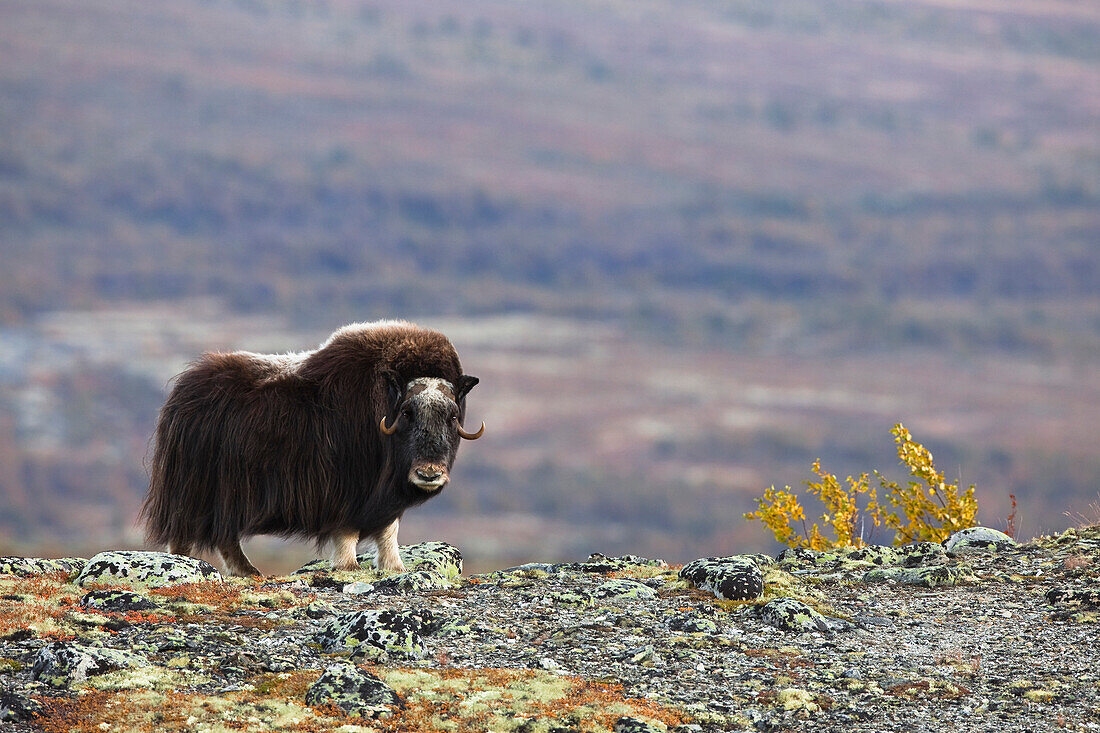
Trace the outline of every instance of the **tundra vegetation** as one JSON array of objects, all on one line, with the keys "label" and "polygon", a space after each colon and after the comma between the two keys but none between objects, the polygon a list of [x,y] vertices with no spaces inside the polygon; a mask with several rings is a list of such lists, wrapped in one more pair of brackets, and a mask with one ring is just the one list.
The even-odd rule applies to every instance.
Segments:
[{"label": "tundra vegetation", "polygon": [[[955,532],[975,525],[978,508],[974,485],[960,492],[959,485],[947,481],[943,473],[935,467],[931,452],[913,438],[903,424],[898,423],[891,429],[900,462],[909,469],[912,479],[901,485],[874,471],[889,507],[882,502],[867,473],[847,477],[843,483],[822,468],[819,460],[814,461],[812,471],[819,479],[805,481],[809,492],[817,497],[826,509],[821,516],[821,528],[816,521],[807,529],[805,509],[789,485],[780,491],[771,485],[757,501],[758,510],[744,514],[746,519],[761,521],[773,532],[777,541],[792,547],[802,547],[814,550],[866,546],[866,530],[883,527],[894,532],[893,544],[929,541],[942,542]],[[830,528],[835,536],[831,538],[822,533],[822,528]],[[791,523],[802,528],[801,535]],[[866,497],[861,508],[860,497]],[[872,527],[865,526],[869,518]]]}]

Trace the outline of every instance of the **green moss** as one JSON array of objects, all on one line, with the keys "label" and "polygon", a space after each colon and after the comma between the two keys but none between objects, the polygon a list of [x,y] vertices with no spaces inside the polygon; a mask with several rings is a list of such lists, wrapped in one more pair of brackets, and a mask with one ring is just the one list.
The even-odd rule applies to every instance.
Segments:
[{"label": "green moss", "polygon": [[1051,690],[1043,689],[1032,689],[1023,693],[1023,697],[1031,702],[1048,703],[1057,697],[1057,693]]},{"label": "green moss", "polygon": [[816,701],[814,695],[806,690],[795,688],[787,688],[779,690],[776,694],[776,704],[786,710],[804,710],[812,712],[820,710],[820,707]]},{"label": "green moss", "polygon": [[86,688],[104,691],[137,690],[171,691],[210,683],[212,679],[199,673],[150,665],[148,666],[125,668],[109,673],[88,678],[81,686]]}]

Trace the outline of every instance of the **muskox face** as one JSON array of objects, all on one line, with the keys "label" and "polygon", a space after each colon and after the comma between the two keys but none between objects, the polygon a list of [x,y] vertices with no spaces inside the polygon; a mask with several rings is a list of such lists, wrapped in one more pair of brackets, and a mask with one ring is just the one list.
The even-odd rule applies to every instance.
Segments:
[{"label": "muskox face", "polygon": [[449,471],[454,461],[460,439],[475,439],[481,436],[484,426],[476,433],[468,433],[461,426],[465,411],[465,395],[479,380],[475,377],[462,375],[457,386],[441,378],[425,377],[412,380],[399,392],[395,384],[391,390],[391,403],[396,419],[384,418],[380,424],[380,430],[394,441],[398,472],[406,472],[408,482],[423,491],[431,493],[440,490],[449,480]]}]

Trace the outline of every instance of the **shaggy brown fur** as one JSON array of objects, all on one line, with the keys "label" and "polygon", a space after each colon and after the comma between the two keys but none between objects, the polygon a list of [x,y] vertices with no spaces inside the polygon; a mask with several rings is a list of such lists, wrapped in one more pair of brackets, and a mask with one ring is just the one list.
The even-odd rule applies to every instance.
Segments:
[{"label": "shaggy brown fur", "polygon": [[[455,385],[458,421],[463,417],[466,393],[478,379],[463,375],[457,353],[445,335],[404,322],[356,324],[338,330],[316,351],[276,356],[244,352],[204,354],[180,375],[158,418],[148,497],[142,508],[148,540],[180,553],[218,549],[232,573],[256,572],[240,550],[241,537],[266,534],[313,539],[319,546],[342,537],[361,538],[381,536],[392,526],[396,551],[396,521],[404,511],[434,495],[409,483],[401,432],[392,437],[381,434],[377,426],[384,416],[395,416],[404,398],[404,386],[421,377],[439,377]],[[451,447],[442,459],[449,469],[459,440],[452,432],[434,441]]]}]

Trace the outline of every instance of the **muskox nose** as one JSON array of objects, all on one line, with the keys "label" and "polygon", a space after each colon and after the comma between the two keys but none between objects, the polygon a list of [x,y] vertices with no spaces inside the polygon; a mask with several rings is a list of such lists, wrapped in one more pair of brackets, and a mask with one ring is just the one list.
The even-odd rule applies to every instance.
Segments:
[{"label": "muskox nose", "polygon": [[425,468],[417,468],[415,472],[418,478],[425,482],[433,482],[439,479],[442,475],[442,471],[436,468],[430,467]]}]

